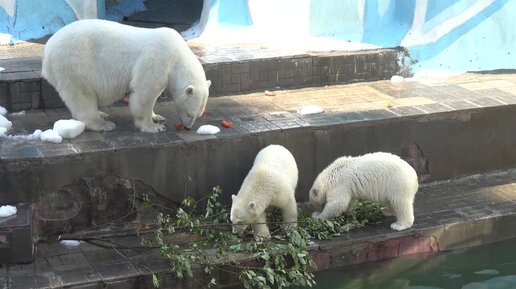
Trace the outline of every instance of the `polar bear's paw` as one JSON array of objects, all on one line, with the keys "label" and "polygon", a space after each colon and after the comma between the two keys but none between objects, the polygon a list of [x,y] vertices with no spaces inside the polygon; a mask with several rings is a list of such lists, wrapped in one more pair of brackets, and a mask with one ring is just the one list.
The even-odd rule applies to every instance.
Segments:
[{"label": "polar bear's paw", "polygon": [[165,125],[160,123],[156,123],[152,122],[148,124],[145,124],[139,123],[137,121],[136,126],[142,131],[140,132],[153,133],[158,133],[164,131],[165,131]]},{"label": "polar bear's paw", "polygon": [[158,114],[153,114],[152,119],[153,122],[156,123],[163,123],[165,122],[165,118],[162,116]]},{"label": "polar bear's paw", "polygon": [[99,113],[100,117],[104,119],[104,120],[108,118],[109,118],[109,114],[105,113],[106,112],[99,111]]},{"label": "polar bear's paw", "polygon": [[85,123],[86,127],[87,128],[91,130],[98,131],[110,131],[114,130],[116,126],[114,122],[102,120],[98,120],[94,122],[89,122]]},{"label": "polar bear's paw", "polygon": [[398,231],[401,231],[407,229],[411,227],[410,225],[403,224],[399,222],[395,222],[391,224],[391,229]]}]

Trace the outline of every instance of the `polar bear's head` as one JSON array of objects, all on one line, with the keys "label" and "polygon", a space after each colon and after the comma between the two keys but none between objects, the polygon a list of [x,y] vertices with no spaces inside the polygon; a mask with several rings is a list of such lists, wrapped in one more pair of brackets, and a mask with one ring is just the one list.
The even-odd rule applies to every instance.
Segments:
[{"label": "polar bear's head", "polygon": [[318,211],[322,211],[323,208],[326,203],[326,191],[327,189],[323,181],[318,177],[314,183],[312,187],[309,192],[309,201],[311,205],[314,209]]},{"label": "polar bear's head", "polygon": [[254,201],[244,202],[244,200],[239,199],[236,195],[232,195],[232,205],[230,215],[230,219],[233,224],[233,233],[236,234],[242,235],[247,228],[249,224],[253,222],[258,216],[259,213],[257,207],[256,203]]},{"label": "polar bear's head", "polygon": [[208,98],[211,81],[207,79],[207,81],[198,85],[189,85],[185,88],[175,92],[174,95],[174,103],[176,104],[178,115],[182,125],[187,129],[190,129],[194,125],[196,118],[201,116],[206,106]]}]

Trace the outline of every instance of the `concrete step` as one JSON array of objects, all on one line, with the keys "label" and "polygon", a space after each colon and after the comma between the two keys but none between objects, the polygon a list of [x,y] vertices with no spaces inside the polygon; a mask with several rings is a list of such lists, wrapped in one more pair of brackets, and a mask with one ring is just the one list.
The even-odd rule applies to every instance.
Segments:
[{"label": "concrete step", "polygon": [[[343,155],[357,155],[375,151],[388,151],[399,155],[415,167],[422,182],[443,180],[465,175],[512,167],[516,164],[516,137],[510,124],[516,122],[516,75],[508,74],[489,75],[467,74],[456,78],[427,81],[409,81],[395,85],[389,81],[381,81],[317,88],[275,91],[275,96],[259,93],[212,98],[208,103],[207,114],[198,120],[196,127],[206,123],[221,127],[221,132],[214,136],[200,136],[193,131],[176,131],[174,127],[177,117],[173,103],[165,101],[156,106],[156,112],[166,117],[167,132],[157,134],[143,134],[136,129],[127,106],[114,106],[107,110],[117,127],[114,131],[101,133],[86,131],[77,138],[57,144],[23,140],[14,136],[0,139],[0,203],[34,203],[35,210],[34,221],[38,238],[45,238],[87,228],[128,213],[135,206],[134,195],[120,186],[88,186],[88,179],[99,177],[108,184],[117,183],[145,187],[151,196],[172,202],[180,202],[186,195],[200,199],[219,184],[224,191],[221,200],[229,204],[231,195],[237,192],[258,151],[269,144],[280,144],[288,148],[296,158],[300,175],[296,196],[298,201],[306,200],[308,191],[317,174],[334,159]],[[24,115],[8,115],[14,124],[10,134],[16,135],[31,133],[36,129],[49,129],[56,120],[70,117],[66,109],[31,110]],[[300,115],[295,110],[307,104],[321,105],[325,110],[324,114]],[[230,120],[235,124],[231,129],[220,126],[221,120]]]},{"label": "concrete step", "polygon": [[[337,51],[322,53],[314,53],[301,50],[297,51],[292,51],[262,47],[215,47],[199,46],[192,44],[191,48],[198,57],[203,65],[207,78],[211,80],[210,95],[217,96],[286,88],[319,86],[386,79],[399,72],[397,61],[398,55],[404,53],[399,49],[381,49],[358,51]],[[12,111],[65,107],[56,90],[41,77],[41,60],[43,53],[43,44],[26,43],[13,46],[0,46],[0,67],[6,68],[0,75],[0,105]]]},{"label": "concrete step", "polygon": [[[424,184],[416,195],[414,227],[406,231],[396,232],[388,227],[393,218],[385,218],[381,224],[371,225],[351,231],[343,236],[330,240],[316,241],[310,250],[319,270],[372,262],[414,254],[418,254],[416,258],[422,262],[429,262],[425,257],[430,257],[440,252],[466,248],[491,243],[516,237],[513,227],[516,219],[516,169],[509,169],[444,181]],[[141,248],[141,235],[112,238],[91,238],[72,248],[63,246],[56,242],[39,242],[35,261],[31,264],[0,266],[0,285],[7,289],[28,288],[152,288],[152,272],[162,280],[164,288],[199,288],[199,281],[206,283],[212,278],[216,278],[218,284],[221,288],[234,285],[238,282],[235,277],[221,270],[208,274],[196,271],[197,281],[190,278],[178,279],[170,273],[172,269],[170,263],[162,259],[158,249]]]},{"label": "concrete step", "polygon": [[15,264],[32,262],[34,257],[34,246],[32,236],[32,218],[30,205],[23,204],[16,204],[17,214],[9,217],[0,217],[0,267],[4,264]]}]

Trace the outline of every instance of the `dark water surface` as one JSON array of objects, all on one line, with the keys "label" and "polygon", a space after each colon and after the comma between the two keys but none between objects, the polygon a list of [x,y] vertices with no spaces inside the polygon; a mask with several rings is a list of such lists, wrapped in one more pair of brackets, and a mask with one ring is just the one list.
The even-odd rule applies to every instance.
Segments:
[{"label": "dark water surface", "polygon": [[316,289],[439,289],[487,289],[498,288],[516,289],[516,240],[512,239],[493,244],[476,247],[469,249],[450,252],[429,256],[408,256],[386,261],[363,265],[329,270],[317,273],[316,279],[317,283]]}]

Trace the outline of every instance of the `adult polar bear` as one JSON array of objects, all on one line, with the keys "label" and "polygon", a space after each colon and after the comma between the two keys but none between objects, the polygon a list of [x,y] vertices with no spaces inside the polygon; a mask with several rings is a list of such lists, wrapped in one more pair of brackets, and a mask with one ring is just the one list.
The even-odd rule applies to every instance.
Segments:
[{"label": "adult polar bear", "polygon": [[206,106],[210,81],[206,81],[205,73],[199,61],[176,31],[168,28],[147,29],[134,27],[104,20],[91,19],[76,21],[64,27],[51,37],[45,46],[42,73],[49,83],[53,85],[75,118],[85,123],[87,129],[99,131],[109,131],[115,129],[115,124],[105,119],[108,115],[98,110],[98,106],[107,106],[129,94],[129,106],[137,127],[143,132],[157,133],[165,129],[163,117],[154,113],[155,102],[164,89],[168,89],[177,108],[179,118],[185,128],[191,128]]},{"label": "adult polar bear", "polygon": [[387,208],[385,212],[396,215],[397,221],[391,224],[391,228],[398,231],[406,229],[412,226],[414,221],[413,206],[415,195],[418,189],[418,179],[415,170],[406,162],[397,156],[389,153],[379,152],[356,157],[342,157],[337,159],[318,175],[309,193],[309,201],[318,211],[313,212],[313,216],[324,219],[332,219],[353,208],[356,200],[367,200],[384,204]]},{"label": "adult polar bear", "polygon": [[248,225],[252,227],[256,239],[270,238],[271,236],[268,228],[266,224],[266,214],[265,209],[271,206],[281,209],[283,222],[289,223],[285,227],[289,227],[296,226],[297,218],[297,206],[295,198],[295,191],[298,179],[298,171],[296,162],[293,156],[287,149],[280,145],[269,145],[261,150],[257,155],[251,169],[245,179],[237,195],[232,195],[232,203],[230,219],[233,224],[233,233],[243,234]]}]

